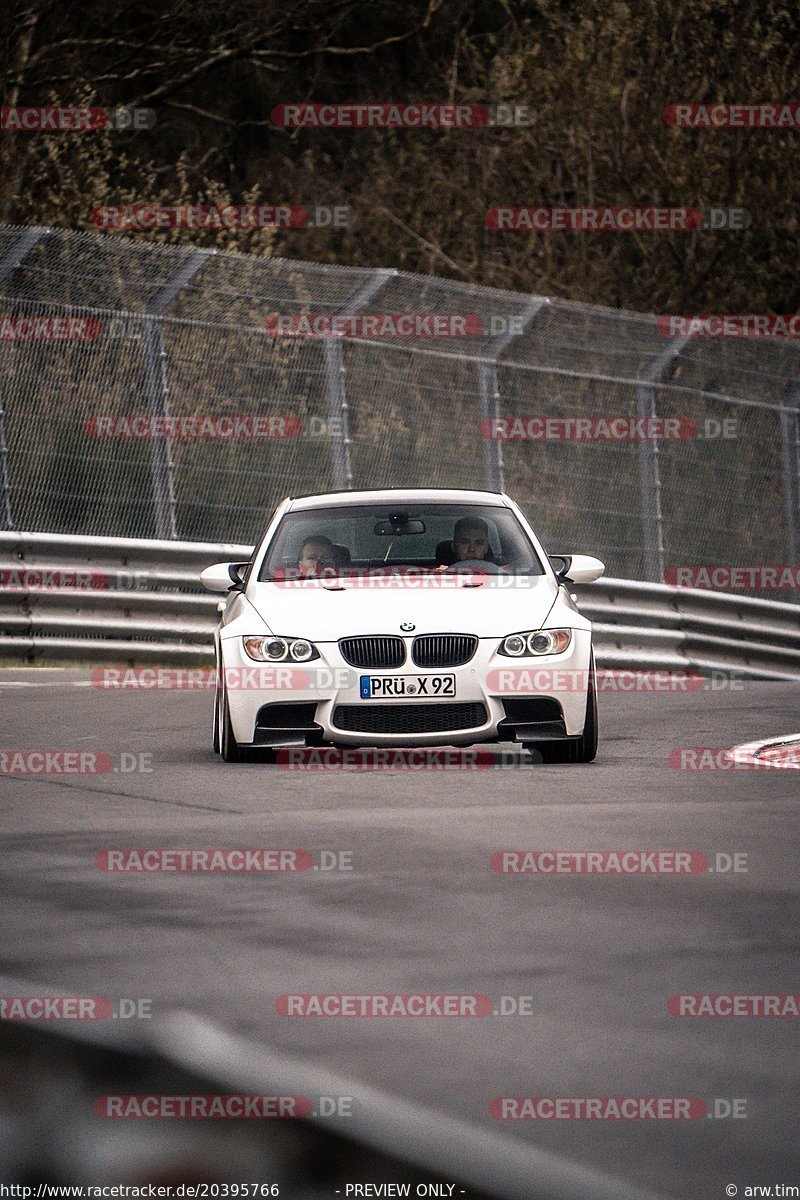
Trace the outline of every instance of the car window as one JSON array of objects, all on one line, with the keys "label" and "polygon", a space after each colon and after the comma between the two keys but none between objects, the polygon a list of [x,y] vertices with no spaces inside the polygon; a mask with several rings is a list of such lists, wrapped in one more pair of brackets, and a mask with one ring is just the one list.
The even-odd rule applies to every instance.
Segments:
[{"label": "car window", "polygon": [[432,504],[412,507],[401,502],[359,505],[298,510],[284,515],[265,557],[259,576],[260,580],[297,575],[317,575],[326,570],[354,573],[394,568],[428,571],[454,567],[461,561],[485,561],[513,574],[542,575],[545,571],[513,511],[499,506],[467,504]]}]

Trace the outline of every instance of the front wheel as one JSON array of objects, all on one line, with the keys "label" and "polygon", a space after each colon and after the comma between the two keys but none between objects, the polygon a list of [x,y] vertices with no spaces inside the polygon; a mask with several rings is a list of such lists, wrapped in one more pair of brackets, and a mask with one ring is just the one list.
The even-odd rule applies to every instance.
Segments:
[{"label": "front wheel", "polygon": [[527,743],[526,748],[534,758],[550,764],[563,763],[589,763],[595,759],[598,747],[598,728],[597,695],[594,656],[592,652],[584,726],[581,737],[548,742]]},{"label": "front wheel", "polygon": [[224,762],[233,763],[245,761],[245,750],[238,744],[233,731],[226,688],[223,686],[220,691],[219,729],[220,752]]},{"label": "front wheel", "polygon": [[215,690],[213,721],[213,751],[217,754],[221,753],[220,729],[221,690],[219,680],[219,672],[217,669],[217,682]]}]

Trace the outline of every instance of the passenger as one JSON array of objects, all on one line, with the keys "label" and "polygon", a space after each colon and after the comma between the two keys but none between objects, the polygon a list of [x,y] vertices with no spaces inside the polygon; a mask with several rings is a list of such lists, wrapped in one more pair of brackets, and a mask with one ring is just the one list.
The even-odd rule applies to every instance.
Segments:
[{"label": "passenger", "polygon": [[315,535],[306,539],[301,548],[297,566],[301,576],[313,576],[319,574],[321,570],[336,567],[336,556],[334,545],[330,539],[323,535]]}]

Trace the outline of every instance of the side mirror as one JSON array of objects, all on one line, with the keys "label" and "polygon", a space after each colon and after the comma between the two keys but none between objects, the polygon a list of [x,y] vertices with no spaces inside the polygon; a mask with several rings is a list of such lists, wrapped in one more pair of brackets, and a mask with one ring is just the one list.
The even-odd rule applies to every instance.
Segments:
[{"label": "side mirror", "polygon": [[200,580],[209,591],[226,593],[232,589],[241,589],[244,582],[244,573],[249,563],[218,563],[204,569],[200,575]]},{"label": "side mirror", "polygon": [[584,584],[594,582],[604,574],[605,566],[600,560],[592,556],[580,554],[573,555],[553,555],[548,557],[559,583]]}]

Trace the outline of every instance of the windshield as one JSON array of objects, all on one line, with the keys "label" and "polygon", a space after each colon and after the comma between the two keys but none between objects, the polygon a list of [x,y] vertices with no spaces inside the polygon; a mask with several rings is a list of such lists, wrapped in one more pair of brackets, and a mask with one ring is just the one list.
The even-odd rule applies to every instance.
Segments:
[{"label": "windshield", "polygon": [[395,502],[306,509],[288,513],[281,522],[262,565],[259,580],[314,578],[336,575],[355,576],[376,572],[388,574],[473,571],[489,574],[544,575],[544,568],[514,513],[504,507],[472,504],[426,504],[411,507],[400,500]]}]

